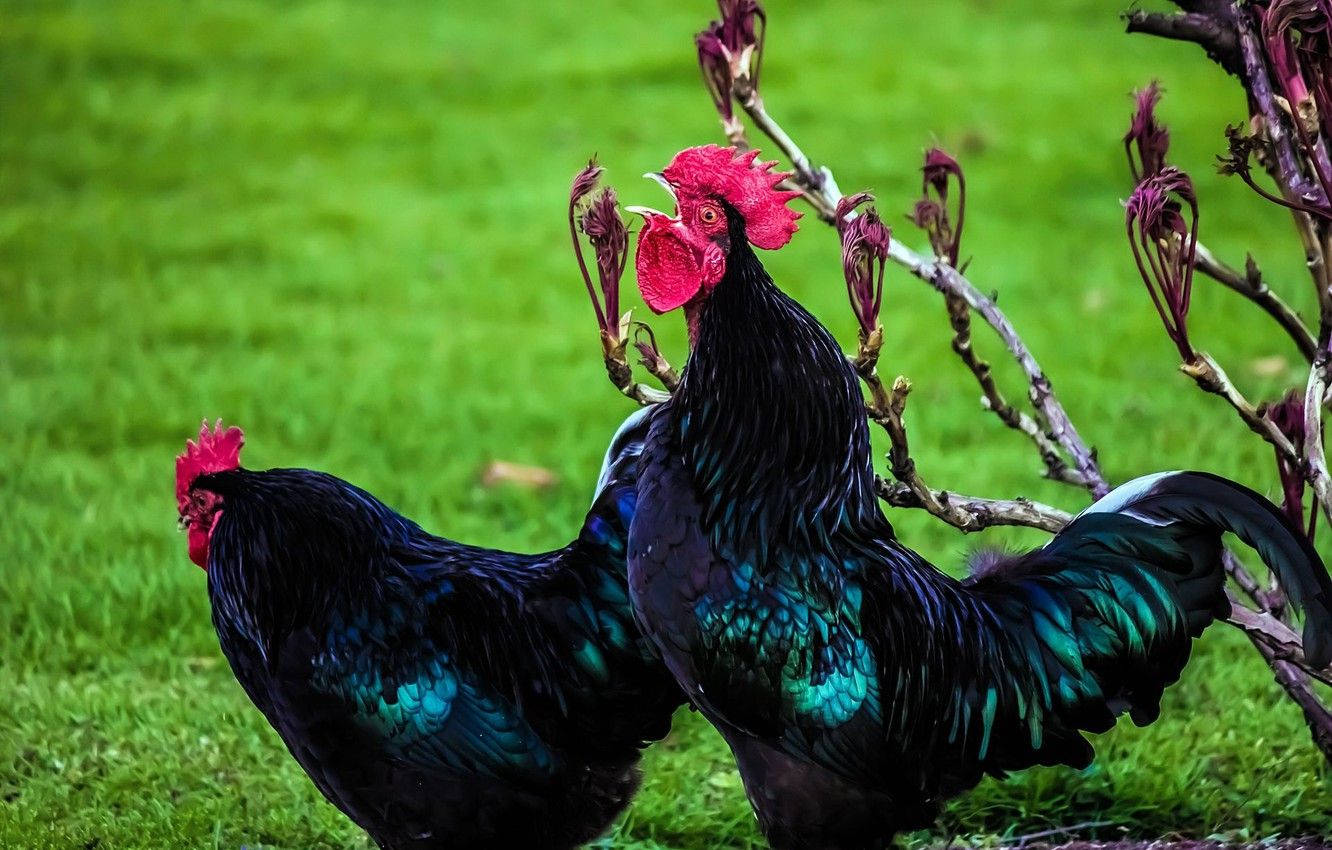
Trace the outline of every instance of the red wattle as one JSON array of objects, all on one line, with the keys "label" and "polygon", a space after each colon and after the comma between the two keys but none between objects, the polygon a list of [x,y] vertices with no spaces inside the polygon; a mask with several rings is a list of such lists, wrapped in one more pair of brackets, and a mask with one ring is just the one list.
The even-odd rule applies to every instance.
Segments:
[{"label": "red wattle", "polygon": [[213,513],[209,527],[206,532],[197,525],[191,525],[188,532],[188,542],[189,556],[192,562],[207,571],[207,567],[210,538],[220,519],[222,511],[218,510]]},{"label": "red wattle", "polygon": [[724,253],[711,241],[697,247],[686,240],[676,222],[663,218],[650,220],[640,234],[636,256],[636,271],[639,290],[647,306],[656,313],[661,314],[679,308],[695,297],[705,286],[710,289],[724,274]]}]

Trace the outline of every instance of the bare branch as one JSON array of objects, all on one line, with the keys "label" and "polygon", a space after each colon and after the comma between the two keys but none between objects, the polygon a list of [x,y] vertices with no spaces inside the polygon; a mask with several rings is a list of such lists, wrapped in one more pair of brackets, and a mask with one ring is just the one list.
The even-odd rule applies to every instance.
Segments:
[{"label": "bare branch", "polygon": [[[603,333],[602,338],[605,365],[609,379],[618,390],[642,406],[648,406],[664,402],[670,398],[670,391],[665,392],[634,381],[632,370],[626,355],[627,339],[623,333],[616,339],[612,339],[610,335]],[[665,367],[669,371],[669,363]]]},{"label": "bare branch", "polygon": [[[930,490],[930,500],[944,506],[949,516],[934,515],[962,531],[971,532],[997,526],[1012,526],[1036,528],[1055,534],[1072,519],[1072,515],[1058,509],[1022,497],[1006,500],[980,498],[943,491]],[[895,507],[925,509],[927,505],[909,485],[901,482],[891,482],[880,478],[876,480],[876,492],[886,503]],[[956,525],[949,517],[963,515],[966,521]]]},{"label": "bare branch", "polygon": [[1271,445],[1292,464],[1301,464],[1298,452],[1291,442],[1271,420],[1263,416],[1253,404],[1239,392],[1220,365],[1208,354],[1199,352],[1193,362],[1181,364],[1180,370],[1192,378],[1204,391],[1220,396],[1228,402],[1247,426]]},{"label": "bare branch", "polygon": [[1243,67],[1237,39],[1233,27],[1209,14],[1192,12],[1173,14],[1131,10],[1123,15],[1127,33],[1143,33],[1170,39],[1194,42],[1202,46],[1208,56],[1230,74],[1238,75]]},{"label": "bare branch", "polygon": [[1310,667],[1304,655],[1300,637],[1288,626],[1270,614],[1263,612],[1255,612],[1231,598],[1231,609],[1226,621],[1240,628],[1251,638],[1268,649],[1272,659],[1289,662],[1319,681],[1332,685],[1332,668],[1317,670]]},{"label": "bare branch", "polygon": [[1307,362],[1313,360],[1317,345],[1313,335],[1298,314],[1267,286],[1256,264],[1251,256],[1247,258],[1246,268],[1243,273],[1218,260],[1206,246],[1200,242],[1196,247],[1195,257],[1197,270],[1252,301],[1276,321],[1294,342]]},{"label": "bare branch", "polygon": [[1100,471],[1095,454],[1085,443],[1055,395],[1052,384],[1010,321],[993,300],[983,294],[960,272],[943,262],[925,259],[895,240],[890,247],[889,257],[945,294],[957,296],[984,319],[1000,338],[1027,378],[1031,403],[1044,419],[1052,439],[1069,454],[1084,486],[1098,499],[1111,489]]},{"label": "bare branch", "polygon": [[889,455],[890,468],[897,483],[876,479],[876,493],[887,503],[896,507],[920,508],[966,533],[1000,525],[1034,527],[1057,533],[1072,517],[1061,510],[1020,497],[1012,500],[993,500],[954,494],[930,489],[919,474],[911,454],[903,415],[911,384],[904,376],[897,377],[890,392],[885,389],[877,371],[877,362],[882,343],[882,327],[876,327],[871,333],[861,331],[857,356],[849,362],[869,391],[867,416],[888,433],[891,443]]},{"label": "bare branch", "polygon": [[[1332,762],[1332,714],[1313,690],[1306,675],[1290,661],[1269,661],[1274,671],[1276,680],[1293,700],[1300,706],[1315,746]],[[1259,646],[1259,651],[1266,657],[1263,647]]]},{"label": "bare branch", "polygon": [[1087,487],[1087,481],[1081,473],[1071,468],[1060,452],[1060,448],[1030,415],[1016,408],[1006,400],[994,381],[990,364],[976,354],[971,339],[970,307],[963,298],[952,295],[944,295],[953,332],[952,349],[972,373],[982,391],[982,407],[991,411],[1007,426],[1027,435],[1032,441],[1044,464],[1046,477],[1081,487]]},{"label": "bare branch", "polygon": [[871,386],[871,395],[884,398],[882,403],[870,402],[870,417],[887,431],[891,440],[890,465],[896,484],[879,479],[876,483],[877,494],[890,504],[899,507],[920,508],[964,532],[973,532],[1000,525],[1040,528],[1053,533],[1063,528],[1072,519],[1070,514],[1028,499],[994,500],[958,495],[929,488],[919,474],[910,453],[908,437],[903,418],[906,400],[912,386],[906,378],[899,376],[894,382],[890,393],[884,396],[877,377],[865,382]]},{"label": "bare branch", "polygon": [[1305,440],[1302,448],[1305,459],[1304,470],[1305,476],[1326,516],[1332,523],[1332,478],[1329,473],[1323,443],[1323,425],[1322,421],[1323,401],[1328,388],[1328,373],[1332,356],[1325,350],[1319,353],[1311,367],[1305,396],[1304,413]]},{"label": "bare branch", "polygon": [[1224,569],[1250,600],[1262,610],[1266,610],[1261,588],[1256,580],[1233,553],[1226,549],[1222,554]]}]

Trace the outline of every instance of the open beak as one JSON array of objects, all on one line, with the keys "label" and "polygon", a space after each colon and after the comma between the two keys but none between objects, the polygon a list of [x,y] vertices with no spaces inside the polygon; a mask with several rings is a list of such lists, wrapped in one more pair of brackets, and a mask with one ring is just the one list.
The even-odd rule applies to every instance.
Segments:
[{"label": "open beak", "polygon": [[[670,196],[672,201],[676,202],[676,194],[674,189],[661,172],[648,172],[642,176],[658,183]],[[646,206],[628,205],[624,208],[629,212],[640,215],[649,220],[654,216],[671,217],[657,210]]]},{"label": "open beak", "polygon": [[641,216],[646,220],[650,220],[655,217],[665,217],[670,218],[666,214],[649,207],[637,205],[625,205],[625,211]]},{"label": "open beak", "polygon": [[647,179],[657,182],[670,196],[673,202],[677,201],[675,189],[666,179],[662,173],[658,172],[649,172],[642,175]]}]

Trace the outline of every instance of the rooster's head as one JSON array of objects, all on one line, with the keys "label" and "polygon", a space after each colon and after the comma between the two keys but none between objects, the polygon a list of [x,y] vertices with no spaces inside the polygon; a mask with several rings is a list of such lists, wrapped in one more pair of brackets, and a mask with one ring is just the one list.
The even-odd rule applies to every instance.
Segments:
[{"label": "rooster's head", "polygon": [[237,469],[239,465],[239,454],[244,441],[243,431],[234,426],[224,429],[219,419],[211,430],[206,420],[202,425],[197,442],[187,441],[186,450],[176,458],[176,496],[180,519],[188,533],[189,556],[194,563],[207,570],[209,540],[222,514],[222,497],[199,482],[201,476]]},{"label": "rooster's head", "polygon": [[743,231],[745,240],[756,247],[771,250],[784,246],[795,232],[800,214],[789,209],[786,203],[800,193],[775,188],[790,175],[772,170],[774,162],[758,162],[756,149],[739,155],[735,149],[709,145],[682,150],[661,173],[648,174],[670,192],[676,204],[675,217],[644,207],[628,207],[646,219],[638,241],[636,267],[639,289],[647,305],[658,314],[703,301],[724,276],[733,233]]}]

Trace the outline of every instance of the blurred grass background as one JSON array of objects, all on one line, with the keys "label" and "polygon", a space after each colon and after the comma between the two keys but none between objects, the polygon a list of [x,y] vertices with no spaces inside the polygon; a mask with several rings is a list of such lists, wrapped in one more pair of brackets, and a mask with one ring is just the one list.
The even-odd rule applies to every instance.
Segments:
[{"label": "blurred grass background", "polygon": [[[366,847],[365,837],[321,799],[231,678],[211,630],[203,574],[188,562],[172,504],[173,456],[205,415],[245,426],[248,466],[303,465],[329,470],[366,487],[438,533],[486,545],[536,551],[566,542],[581,517],[605,440],[630,406],[605,383],[593,320],[566,245],[566,182],[590,152],[598,152],[626,202],[660,203],[659,191],[636,178],[682,147],[719,138],[693,59],[691,37],[714,13],[710,3],[315,2],[20,2],[0,1],[0,740],[0,847]],[[1193,47],[1122,35],[1115,0],[939,0],[928,4],[773,0],[764,86],[770,108],[815,158],[833,166],[845,191],[870,186],[901,237],[922,243],[901,217],[916,194],[921,148],[938,141],[963,160],[972,196],[964,250],[978,285],[997,292],[1115,480],[1160,468],[1200,467],[1276,494],[1269,451],[1180,376],[1123,243],[1120,199],[1128,192],[1120,141],[1134,88],[1159,75],[1177,162],[1198,179],[1205,240],[1233,264],[1252,249],[1276,289],[1306,312],[1313,303],[1287,219],[1212,171],[1224,124],[1242,117],[1241,91]],[[1015,836],[1065,824],[1105,821],[1090,834],[1260,836],[1327,832],[1332,784],[1295,709],[1242,638],[1219,628],[1207,635],[1155,726],[1102,735],[1090,770],[1042,769],[983,786],[953,806],[934,835]],[[933,484],[993,496],[1022,493],[1075,510],[1078,494],[1038,479],[1031,449],[978,408],[975,385],[951,355],[941,303],[926,286],[890,269],[883,371],[912,376],[912,445]],[[757,847],[759,838],[721,741],[697,718],[683,713],[673,736],[649,755],[644,792],[604,846],[672,848]],[[1252,398],[1270,398],[1301,379],[1295,350],[1231,293],[1200,280],[1195,298],[1194,341],[1220,358]],[[811,219],[790,247],[765,259],[776,279],[851,343],[834,237]],[[893,514],[904,539],[945,565],[978,544],[920,514]],[[479,470],[493,458],[550,467],[562,482],[548,493],[479,485]],[[656,324],[678,362],[683,336],[674,319]],[[985,542],[1037,543],[1040,535],[994,533]]]}]

